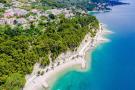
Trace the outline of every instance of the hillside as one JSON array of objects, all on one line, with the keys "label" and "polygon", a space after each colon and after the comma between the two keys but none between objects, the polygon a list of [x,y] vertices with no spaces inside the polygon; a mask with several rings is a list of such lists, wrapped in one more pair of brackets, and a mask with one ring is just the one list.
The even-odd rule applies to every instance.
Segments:
[{"label": "hillside", "polygon": [[53,1],[44,0],[41,2],[37,1],[21,0],[16,1],[16,0],[13,1],[9,0],[3,0],[2,3],[1,12],[0,23],[0,90],[18,90],[24,86],[25,82],[25,75],[31,73],[33,69],[34,64],[38,62],[43,69],[46,66],[51,62],[49,61],[53,62],[58,55],[68,50],[70,50],[74,51],[78,47],[80,43],[88,32],[90,32],[92,38],[93,37],[94,37],[99,27],[99,23],[97,19],[93,16],[89,16],[85,14],[81,13],[77,13],[71,9],[67,8],[65,8],[65,5]]}]

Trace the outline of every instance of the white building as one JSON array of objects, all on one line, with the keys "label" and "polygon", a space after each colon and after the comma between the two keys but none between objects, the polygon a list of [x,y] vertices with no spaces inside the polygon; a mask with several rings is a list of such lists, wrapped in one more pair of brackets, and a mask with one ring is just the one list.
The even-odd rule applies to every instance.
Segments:
[{"label": "white building", "polygon": [[6,24],[13,25],[14,25],[14,23],[16,19],[17,18],[11,18],[9,19],[5,19],[6,23]]},{"label": "white building", "polygon": [[0,3],[0,8],[4,8],[4,4]]},{"label": "white building", "polygon": [[11,15],[11,17],[15,15],[16,16],[23,16],[29,13],[27,12],[29,11],[27,11],[23,9],[16,8],[13,8],[6,10],[4,14],[4,17],[10,17]]},{"label": "white building", "polygon": [[4,18],[0,18],[0,24],[5,24],[6,23]]},{"label": "white building", "polygon": [[74,16],[74,13],[73,15],[72,10],[68,10],[65,8],[63,9],[55,9],[47,10],[46,12],[56,15],[63,14],[66,16],[64,17],[68,17],[66,18]]},{"label": "white building", "polygon": [[28,21],[24,18],[20,18],[16,20],[18,24],[26,24],[27,22]]}]

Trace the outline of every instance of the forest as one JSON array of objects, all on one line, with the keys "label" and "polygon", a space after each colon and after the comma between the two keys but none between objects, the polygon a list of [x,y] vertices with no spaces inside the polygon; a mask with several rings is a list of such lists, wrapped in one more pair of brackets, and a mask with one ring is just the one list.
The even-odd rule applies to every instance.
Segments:
[{"label": "forest", "polygon": [[25,82],[25,75],[31,73],[33,69],[34,64],[37,62],[41,64],[41,67],[44,67],[50,63],[49,57],[50,59],[51,57],[53,61],[60,54],[68,50],[73,50],[73,51],[78,47],[80,43],[83,39],[85,35],[89,32],[91,33],[91,37],[94,37],[98,29],[99,25],[99,23],[97,19],[93,16],[76,16],[72,18],[65,18],[64,14],[59,16],[56,16],[47,20],[49,22],[44,22],[44,20],[40,21],[37,26],[36,26],[31,23],[30,28],[26,30],[23,29],[21,25],[18,25],[14,27],[12,27],[8,25],[1,25],[0,28],[0,90],[18,90],[24,86]]}]

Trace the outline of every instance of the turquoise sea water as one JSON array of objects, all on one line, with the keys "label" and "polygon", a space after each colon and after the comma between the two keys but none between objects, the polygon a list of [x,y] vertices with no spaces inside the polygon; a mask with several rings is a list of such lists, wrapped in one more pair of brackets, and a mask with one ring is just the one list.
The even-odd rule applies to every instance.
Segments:
[{"label": "turquoise sea water", "polygon": [[113,9],[111,12],[98,14],[96,15],[97,17],[101,22],[106,24],[111,31],[115,32],[114,34],[107,36],[111,41],[112,42],[105,43],[99,46],[93,51],[92,56],[92,65],[91,69],[86,72],[80,72],[74,71],[68,72],[59,78],[55,83],[52,89],[53,90],[135,90],[135,1],[133,0],[126,0],[126,1],[131,3],[131,5],[119,6],[113,7]]}]

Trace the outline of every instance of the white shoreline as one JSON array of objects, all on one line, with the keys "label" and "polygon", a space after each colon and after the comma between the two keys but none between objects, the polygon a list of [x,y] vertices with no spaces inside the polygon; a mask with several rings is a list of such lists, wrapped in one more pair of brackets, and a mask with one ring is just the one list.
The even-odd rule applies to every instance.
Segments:
[{"label": "white shoreline", "polygon": [[[61,72],[65,71],[65,69],[72,68],[79,65],[80,67],[81,65],[81,69],[85,69],[87,64],[86,65],[87,61],[85,59],[86,54],[88,51],[91,52],[94,47],[95,47],[99,44],[104,42],[108,42],[109,40],[105,38],[104,39],[104,35],[111,33],[111,32],[107,30],[103,24],[100,24],[100,28],[96,35],[96,37],[94,37],[94,39],[91,38],[89,33],[87,34],[78,48],[77,51],[71,52],[72,51],[68,51],[68,52],[64,54],[63,52],[55,61],[57,62],[53,62],[53,67],[55,68],[52,68],[52,63],[48,66],[43,69],[39,68],[39,64],[36,64],[34,67],[34,69],[31,75],[27,75],[26,78],[26,83],[23,89],[24,90],[41,90],[43,87],[47,89],[50,89],[51,85],[49,85],[50,83],[55,81],[57,77],[55,76]],[[37,72],[40,71],[38,70],[46,72],[41,76],[37,76]],[[92,50],[90,51],[88,50]],[[59,66],[58,64],[59,62]]]}]

